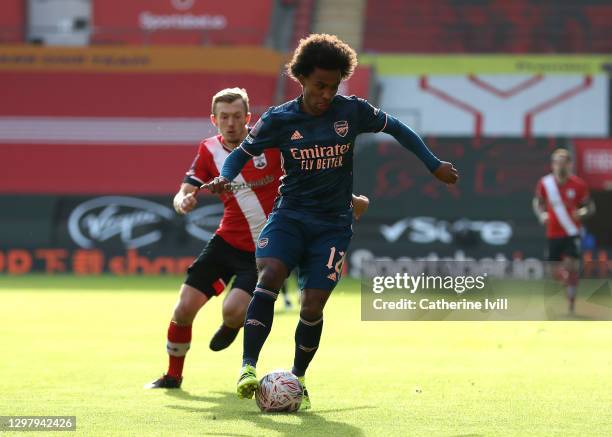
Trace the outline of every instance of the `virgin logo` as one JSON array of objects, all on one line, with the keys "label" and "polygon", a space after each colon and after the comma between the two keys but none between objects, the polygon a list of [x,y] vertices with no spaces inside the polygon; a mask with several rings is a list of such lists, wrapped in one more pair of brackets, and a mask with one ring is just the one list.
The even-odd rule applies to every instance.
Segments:
[{"label": "virgin logo", "polygon": [[208,241],[214,234],[223,216],[223,212],[224,208],[222,204],[212,204],[197,208],[186,216],[186,230],[190,235],[203,241]]},{"label": "virgin logo", "polygon": [[184,11],[188,10],[192,8],[195,2],[195,0],[171,0],[171,2],[174,8],[180,11]]},{"label": "virgin logo", "polygon": [[114,196],[107,196],[93,199],[85,202],[76,207],[70,215],[68,222],[68,229],[71,237],[80,247],[91,248],[114,237],[118,237],[126,248],[137,248],[151,244],[161,239],[162,235],[161,231],[154,228],[159,227],[159,223],[173,218],[174,212],[169,208],[146,200],[128,197]]}]

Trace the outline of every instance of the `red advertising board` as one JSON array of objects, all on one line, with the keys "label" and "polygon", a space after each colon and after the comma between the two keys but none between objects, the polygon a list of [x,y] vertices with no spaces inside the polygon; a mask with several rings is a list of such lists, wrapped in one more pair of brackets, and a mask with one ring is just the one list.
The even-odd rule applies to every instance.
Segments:
[{"label": "red advertising board", "polygon": [[283,62],[282,54],[258,47],[190,47],[186,46],[124,47],[37,47],[26,45],[0,45],[0,95],[2,99],[0,106],[0,116],[69,116],[92,117],[207,117],[210,111],[210,101],[213,95],[222,88],[239,86],[248,89],[252,108],[257,115],[260,109],[273,105],[278,72]]},{"label": "red advertising board", "polygon": [[584,179],[592,190],[612,190],[612,140],[608,139],[582,139],[574,141],[576,156],[576,171],[579,176]]},{"label": "red advertising board", "polygon": [[88,249],[42,248],[0,250],[0,274],[17,275],[23,275],[34,272],[44,272],[48,274],[59,274],[71,272],[78,276],[99,275],[105,272],[120,276],[143,274],[144,275],[159,275],[163,274],[178,275],[183,273],[193,261],[194,256],[152,256],[144,254],[139,254],[137,250],[131,249],[122,254],[116,254],[110,255],[99,249]]},{"label": "red advertising board", "polygon": [[228,2],[209,0],[159,0],[139,1],[106,0],[93,2],[94,42],[102,43],[159,44],[239,44],[262,45],[268,31],[272,7],[272,0],[261,0],[249,2]]}]

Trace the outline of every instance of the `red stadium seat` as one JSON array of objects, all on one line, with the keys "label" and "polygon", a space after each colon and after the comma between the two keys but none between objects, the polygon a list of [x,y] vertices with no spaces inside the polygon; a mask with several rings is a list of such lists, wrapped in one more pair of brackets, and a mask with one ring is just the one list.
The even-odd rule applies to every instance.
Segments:
[{"label": "red stadium seat", "polygon": [[544,2],[528,0],[482,0],[478,1],[446,0],[423,2],[411,2],[392,0],[370,0],[367,6],[363,49],[371,52],[402,53],[609,53],[612,49],[612,5],[596,0],[552,2]]},{"label": "red stadium seat", "polygon": [[173,2],[166,0],[150,0],[146,2],[126,2],[122,0],[106,0],[93,2],[93,25],[92,44],[126,44],[147,45],[151,44],[218,45],[263,45],[268,34],[273,4],[272,0],[258,0],[254,2],[219,2],[215,0],[200,0],[196,2],[183,2],[187,7],[181,6],[181,2]]}]

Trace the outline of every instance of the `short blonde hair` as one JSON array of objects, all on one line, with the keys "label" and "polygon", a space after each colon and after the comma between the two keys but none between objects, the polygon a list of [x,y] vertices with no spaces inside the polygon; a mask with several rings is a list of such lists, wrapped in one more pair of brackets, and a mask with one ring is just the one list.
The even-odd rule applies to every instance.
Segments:
[{"label": "short blonde hair", "polygon": [[249,99],[246,90],[242,88],[235,87],[233,88],[228,88],[221,90],[214,95],[212,99],[211,109],[211,113],[216,116],[216,104],[219,102],[231,103],[239,99],[242,99],[245,109],[245,114],[249,114]]}]

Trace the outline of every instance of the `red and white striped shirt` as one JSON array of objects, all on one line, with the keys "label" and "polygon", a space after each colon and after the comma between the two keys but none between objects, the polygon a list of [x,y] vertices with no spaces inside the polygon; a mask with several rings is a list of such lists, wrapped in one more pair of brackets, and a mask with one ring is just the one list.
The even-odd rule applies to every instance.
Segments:
[{"label": "red and white striped shirt", "polygon": [[[224,206],[224,213],[219,226],[215,233],[237,249],[254,252],[255,248],[254,243],[257,239],[273,207],[274,201],[278,193],[279,179],[283,174],[280,162],[280,153],[278,149],[268,149],[262,154],[251,159],[231,184],[237,187],[231,192],[224,193],[220,196]],[[224,145],[222,135],[205,139],[200,143],[196,157],[184,180],[186,182],[199,187],[202,184],[211,180],[219,175],[225,160],[231,150]]]},{"label": "red and white striped shirt", "polygon": [[586,183],[580,178],[571,174],[564,184],[559,185],[553,174],[548,174],[540,179],[536,188],[536,196],[545,200],[548,215],[547,230],[547,238],[558,238],[575,236],[579,235],[581,224],[573,216],[574,212],[582,206],[589,199],[589,191]]}]

